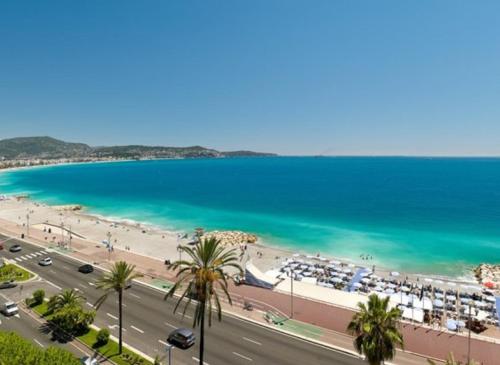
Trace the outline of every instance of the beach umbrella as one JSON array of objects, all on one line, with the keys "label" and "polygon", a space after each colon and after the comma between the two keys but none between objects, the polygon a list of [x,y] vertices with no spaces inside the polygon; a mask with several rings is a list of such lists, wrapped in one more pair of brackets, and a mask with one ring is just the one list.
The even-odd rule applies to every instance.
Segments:
[{"label": "beach umbrella", "polygon": [[442,300],[438,299],[435,299],[433,303],[434,306],[437,307],[443,307],[444,304]]},{"label": "beach umbrella", "polygon": [[400,273],[398,272],[394,271],[390,273],[390,275],[396,277],[400,276]]},{"label": "beach umbrella", "polygon": [[401,290],[405,292],[409,292],[410,290],[410,288],[406,286],[402,286],[401,289]]},{"label": "beach umbrella", "polygon": [[491,296],[487,296],[485,299],[486,301],[494,303],[496,301],[495,297]]},{"label": "beach umbrella", "polygon": [[456,321],[452,319],[448,319],[446,323],[447,329],[452,331],[456,331],[457,330],[457,326]]},{"label": "beach umbrella", "polygon": [[461,303],[462,303],[466,304],[470,302],[472,300],[468,298],[462,298],[460,299]]},{"label": "beach umbrella", "polygon": [[459,321],[456,322],[457,327],[464,328],[465,328],[465,324],[466,325],[464,321],[459,320]]},{"label": "beach umbrella", "polygon": [[445,296],[441,293],[437,292],[435,292],[434,296],[437,298],[442,298]]},{"label": "beach umbrella", "polygon": [[378,286],[377,285],[374,289],[374,291],[378,292],[382,292],[384,289],[382,287]]},{"label": "beach umbrella", "polygon": [[480,301],[475,301],[475,306],[477,307],[481,307],[481,308],[486,306],[486,304],[484,302]]},{"label": "beach umbrella", "polygon": [[446,298],[448,301],[456,301],[456,296],[451,295],[447,295]]},{"label": "beach umbrella", "polygon": [[388,283],[386,286],[389,288],[393,289],[396,288],[396,285],[392,283]]},{"label": "beach umbrella", "polygon": [[394,289],[389,288],[385,290],[385,293],[389,294],[393,294],[395,293]]},{"label": "beach umbrella", "polygon": [[491,289],[495,288],[495,284],[493,282],[489,281],[482,284],[484,285],[484,286],[490,289]]},{"label": "beach umbrella", "polygon": [[353,271],[351,269],[347,268],[346,268],[342,270],[344,273],[350,273]]},{"label": "beach umbrella", "polygon": [[330,278],[330,282],[337,283],[342,283],[342,279],[336,277],[331,279]]},{"label": "beach umbrella", "polygon": [[369,283],[370,281],[370,279],[366,278],[364,278],[360,280],[361,282],[365,283]]},{"label": "beach umbrella", "polygon": [[347,267],[354,268],[355,266],[355,265],[351,263],[347,265],[349,266]]},{"label": "beach umbrella", "polygon": [[361,288],[363,285],[360,283],[354,283],[352,286],[355,288]]}]

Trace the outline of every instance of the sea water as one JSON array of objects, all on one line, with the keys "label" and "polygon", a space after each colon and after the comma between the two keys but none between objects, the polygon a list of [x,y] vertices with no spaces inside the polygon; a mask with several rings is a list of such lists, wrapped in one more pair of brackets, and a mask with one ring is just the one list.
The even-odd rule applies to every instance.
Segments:
[{"label": "sea water", "polygon": [[52,204],[82,204],[92,213],[136,220],[178,230],[191,231],[197,227],[213,230],[235,229],[256,233],[264,243],[310,253],[361,260],[360,255],[372,257],[369,263],[411,272],[460,275],[473,265],[484,262],[500,263],[500,159],[472,158],[321,157],[190,159],[78,164],[10,171],[0,174],[0,193],[29,193],[33,199]]}]

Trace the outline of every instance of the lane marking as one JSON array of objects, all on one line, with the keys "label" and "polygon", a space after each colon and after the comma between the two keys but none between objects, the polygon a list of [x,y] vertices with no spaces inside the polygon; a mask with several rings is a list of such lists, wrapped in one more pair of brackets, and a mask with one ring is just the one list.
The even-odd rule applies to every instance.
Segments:
[{"label": "lane marking", "polygon": [[169,344],[167,342],[160,340],[158,340],[159,343],[165,346],[168,346]]},{"label": "lane marking", "polygon": [[[198,357],[193,356],[192,359],[197,362],[201,361],[197,358]],[[204,363],[203,361],[204,365],[210,365],[208,363],[204,361]]]},{"label": "lane marking", "polygon": [[86,302],[87,305],[93,308],[94,306],[92,303],[88,302]]},{"label": "lane marking", "polygon": [[21,258],[19,259],[26,260],[26,258],[24,255],[19,257]]},{"label": "lane marking", "polygon": [[88,288],[86,286],[80,283],[78,285],[84,288]]},{"label": "lane marking", "polygon": [[33,339],[35,343],[36,342],[40,347],[44,348],[44,345],[37,340],[38,339]]},{"label": "lane marking", "polygon": [[167,322],[163,322],[166,323],[164,324],[174,329],[177,329],[177,327]]},{"label": "lane marking", "polygon": [[246,337],[242,337],[243,339],[247,341],[255,344],[261,346],[259,345],[263,345],[259,342]]},{"label": "lane marking", "polygon": [[132,293],[130,293],[130,295],[138,299],[140,299],[140,297],[139,296]]},{"label": "lane marking", "polygon": [[23,261],[22,260],[16,257],[15,260],[19,262]]},{"label": "lane marking", "polygon": [[130,327],[135,330],[141,333],[142,335],[144,332],[144,331],[132,325]]},{"label": "lane marking", "polygon": [[89,282],[87,283],[91,286],[95,286],[95,284],[91,282]]},{"label": "lane marking", "polygon": [[35,257],[30,254],[26,254],[26,257],[31,259]]},{"label": "lane marking", "polygon": [[54,270],[50,269],[49,268],[49,272],[54,273],[52,274],[56,274],[56,272]]},{"label": "lane marking", "polygon": [[108,316],[116,320],[118,320],[118,317],[115,316],[109,313],[106,313]]},{"label": "lane marking", "polygon": [[233,354],[248,361],[252,361],[254,360],[248,357],[243,355],[236,352],[233,352]]},{"label": "lane marking", "polygon": [[61,290],[63,289],[50,281],[46,281],[48,284],[54,287],[59,290]]}]

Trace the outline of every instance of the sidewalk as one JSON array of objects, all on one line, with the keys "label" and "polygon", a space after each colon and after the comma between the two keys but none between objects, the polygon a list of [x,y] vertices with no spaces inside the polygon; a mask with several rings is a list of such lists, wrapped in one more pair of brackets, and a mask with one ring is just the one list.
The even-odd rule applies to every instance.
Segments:
[{"label": "sidewalk", "polygon": [[[352,310],[299,297],[294,297],[294,320],[285,321],[283,325],[270,325],[274,328],[351,351],[354,351],[351,337],[344,332],[354,312]],[[142,281],[161,290],[166,290],[175,277],[174,273],[166,269],[164,259],[175,260],[179,257],[159,258],[148,257],[117,249],[109,255],[104,245],[74,238],[69,252],[65,250],[59,250],[73,257],[106,269],[110,267],[114,261],[124,260],[136,266],[136,270],[144,274]],[[454,333],[439,331],[419,326],[404,324],[402,329],[405,340],[405,352],[399,351],[394,362],[398,364],[427,364],[426,357],[444,359],[451,350],[457,360],[465,360],[467,352],[467,337]],[[290,313],[290,295],[255,287],[229,285],[234,306],[224,303],[224,311],[255,322],[262,325],[270,326],[264,318],[265,313],[270,311],[288,317]],[[474,338],[471,341],[471,357],[485,364],[496,364],[500,351],[500,345]],[[2,231],[19,238],[22,227],[9,222],[0,220]],[[54,245],[45,241],[42,230],[31,229],[29,241],[49,247]],[[242,306],[245,301],[251,302],[256,310],[250,312],[243,310]],[[423,354],[427,357],[418,356],[413,353]]]}]

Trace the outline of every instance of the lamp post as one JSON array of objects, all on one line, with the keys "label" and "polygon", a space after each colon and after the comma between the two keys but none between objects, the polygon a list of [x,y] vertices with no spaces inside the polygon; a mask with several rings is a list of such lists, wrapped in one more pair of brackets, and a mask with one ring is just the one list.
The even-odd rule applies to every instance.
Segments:
[{"label": "lamp post", "polygon": [[111,247],[111,237],[112,235],[110,231],[108,231],[107,234],[108,243],[107,247],[108,251],[108,261],[110,261],[111,249],[112,245]]},{"label": "lamp post", "polygon": [[294,271],[295,270],[291,269],[291,313],[290,317],[292,320],[294,315],[294,311],[293,290],[294,272]]},{"label": "lamp post", "polygon": [[471,318],[471,310],[472,306],[470,302],[469,301],[468,322],[469,331],[468,334],[468,341],[467,360],[467,365],[469,365],[471,360],[470,357],[471,338],[471,329],[472,325]]},{"label": "lamp post", "polygon": [[168,365],[171,365],[172,363],[172,356],[171,354],[173,346],[169,344],[166,345],[166,350],[168,353]]},{"label": "lamp post", "polygon": [[28,238],[29,236],[29,220],[30,218],[29,213],[29,209],[26,215],[27,225],[26,223],[27,228],[27,232],[26,234]]}]

